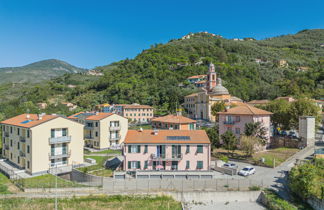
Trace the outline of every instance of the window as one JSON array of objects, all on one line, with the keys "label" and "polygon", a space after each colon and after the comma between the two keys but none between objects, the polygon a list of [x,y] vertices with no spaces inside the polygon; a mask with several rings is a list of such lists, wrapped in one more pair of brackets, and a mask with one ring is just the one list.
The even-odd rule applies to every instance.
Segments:
[{"label": "window", "polygon": [[96,130],[95,135],[97,138],[98,136],[98,132]]},{"label": "window", "polygon": [[27,161],[27,166],[28,170],[30,167],[30,163],[31,162]]},{"label": "window", "polygon": [[27,153],[30,153],[30,147],[31,146],[27,145]]},{"label": "window", "polygon": [[20,148],[20,142],[18,142],[17,147],[18,151]]},{"label": "window", "polygon": [[236,134],[240,134],[240,128],[235,128],[235,132]]},{"label": "window", "polygon": [[10,140],[10,145],[12,148],[12,140]]},{"label": "window", "polygon": [[95,126],[98,127],[98,122],[95,122]]},{"label": "window", "polygon": [[145,145],[144,152],[145,153],[149,152],[148,151],[148,145]]},{"label": "window", "polygon": [[172,145],[172,157],[175,158],[179,158],[181,155],[181,145]]},{"label": "window", "polygon": [[68,129],[64,128],[62,130],[62,136],[67,136],[67,130]]},{"label": "window", "polygon": [[236,116],[235,120],[236,122],[240,122],[240,116]]},{"label": "window", "polygon": [[128,153],[140,153],[140,147],[142,146],[138,145],[128,145]]},{"label": "window", "polygon": [[27,130],[27,138],[30,138],[30,130]]},{"label": "window", "polygon": [[55,136],[55,129],[51,129],[51,138],[54,138]]},{"label": "window", "polygon": [[12,135],[13,131],[13,128],[11,126],[10,128],[10,132]]},{"label": "window", "polygon": [[144,164],[144,169],[147,169],[148,167],[148,161],[145,161]]},{"label": "window", "polygon": [[19,165],[20,163],[20,158],[19,155],[17,161]]},{"label": "window", "polygon": [[17,135],[20,135],[20,128],[18,128],[17,131]]},{"label": "window", "polygon": [[197,169],[203,169],[203,161],[197,161]]},{"label": "window", "polygon": [[190,169],[190,161],[187,160],[186,163],[186,169]]},{"label": "window", "polygon": [[186,153],[190,153],[190,145],[186,145]]},{"label": "window", "polygon": [[140,169],[141,168],[140,163],[140,161],[128,161],[128,169]]},{"label": "window", "polygon": [[197,153],[203,153],[203,145],[197,145]]}]

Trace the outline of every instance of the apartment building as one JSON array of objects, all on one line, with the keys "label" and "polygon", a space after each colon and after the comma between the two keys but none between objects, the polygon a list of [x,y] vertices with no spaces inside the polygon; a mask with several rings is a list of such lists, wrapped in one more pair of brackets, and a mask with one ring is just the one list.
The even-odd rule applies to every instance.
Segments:
[{"label": "apartment building", "polygon": [[128,130],[128,119],[116,114],[111,113],[95,112],[80,112],[68,117],[68,118],[79,122],[85,125],[84,132],[85,146],[97,149],[104,149],[116,147],[120,147],[124,141],[126,134]]},{"label": "apartment building", "polygon": [[171,170],[178,171],[183,170],[192,171],[201,170],[199,171],[210,170],[210,152],[211,148],[209,139],[205,131],[201,130],[191,130],[193,131],[179,130],[129,130],[124,143],[124,163],[123,167],[125,171],[144,170]]},{"label": "apartment building", "polygon": [[261,122],[263,127],[266,129],[266,136],[268,140],[269,143],[270,139],[270,117],[272,113],[246,104],[242,105],[240,105],[229,109],[224,112],[219,112],[219,135],[221,135],[227,131],[229,130],[233,132],[238,139],[243,133],[244,135],[245,126],[247,123],[256,122]]},{"label": "apartment building", "polygon": [[162,117],[154,118],[152,121],[152,127],[156,129],[166,129],[173,130],[171,129],[178,130],[195,130],[196,128],[196,121],[186,117],[179,115],[181,114],[177,114],[175,115],[171,114]]},{"label": "apartment building", "polygon": [[8,159],[11,163],[19,168],[24,169],[28,173],[34,175],[46,173],[50,167],[60,166],[64,166],[83,163],[83,148],[84,144],[83,137],[83,125],[68,119],[54,115],[23,114],[3,121],[1,123],[3,134],[3,149],[2,153],[4,158]]},{"label": "apartment building", "polygon": [[154,111],[153,107],[147,105],[133,104],[127,105],[129,104],[119,104],[115,105],[112,106],[114,106],[113,110],[115,110],[113,112],[131,120],[133,122],[139,124],[146,124],[150,123],[154,115]]}]

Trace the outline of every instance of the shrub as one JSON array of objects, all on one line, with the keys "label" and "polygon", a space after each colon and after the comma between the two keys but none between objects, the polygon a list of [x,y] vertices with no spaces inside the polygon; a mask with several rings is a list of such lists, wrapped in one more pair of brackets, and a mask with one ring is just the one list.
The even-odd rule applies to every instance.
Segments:
[{"label": "shrub", "polygon": [[6,193],[8,189],[8,187],[6,185],[0,184],[0,195],[2,193]]},{"label": "shrub", "polygon": [[222,156],[221,155],[219,159],[222,160],[222,161],[227,163],[229,160],[229,158],[227,156],[223,155]]},{"label": "shrub", "polygon": [[253,191],[259,191],[261,188],[258,186],[252,186],[248,188],[250,189],[248,190]]}]

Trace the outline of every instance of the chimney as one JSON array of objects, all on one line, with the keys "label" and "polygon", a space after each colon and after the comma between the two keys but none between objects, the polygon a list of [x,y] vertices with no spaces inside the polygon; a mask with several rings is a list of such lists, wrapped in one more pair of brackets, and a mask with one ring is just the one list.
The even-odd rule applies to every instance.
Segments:
[{"label": "chimney", "polygon": [[156,129],[153,130],[153,135],[158,135],[158,132],[160,132]]},{"label": "chimney", "polygon": [[143,132],[143,128],[141,126],[139,129],[139,132]]},{"label": "chimney", "polygon": [[38,120],[42,120],[42,114],[39,114],[38,116]]},{"label": "chimney", "polygon": [[30,115],[28,114],[26,114],[27,121],[28,120],[30,119]]},{"label": "chimney", "polygon": [[98,116],[99,114],[99,112],[94,113]]}]

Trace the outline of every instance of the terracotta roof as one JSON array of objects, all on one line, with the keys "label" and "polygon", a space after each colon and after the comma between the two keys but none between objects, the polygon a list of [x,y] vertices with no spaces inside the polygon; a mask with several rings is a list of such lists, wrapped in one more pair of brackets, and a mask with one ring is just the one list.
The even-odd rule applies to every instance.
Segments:
[{"label": "terracotta roof", "polygon": [[165,116],[152,119],[152,122],[156,122],[171,123],[185,124],[190,123],[196,123],[196,121],[186,117],[183,116],[171,115],[172,114]]},{"label": "terracotta roof", "polygon": [[[135,130],[128,130],[124,143],[127,144],[143,144],[141,143],[150,144],[204,144],[210,144],[209,138],[204,130],[189,130],[191,131],[185,130],[159,130],[155,136],[153,130],[145,130],[141,131]],[[174,140],[174,138],[178,138],[178,140]]]},{"label": "terracotta roof", "polygon": [[269,103],[269,100],[253,100],[251,101],[246,103],[251,104],[265,104]]},{"label": "terracotta roof", "polygon": [[89,115],[91,116],[86,117],[86,120],[101,120],[112,115],[114,115],[114,113],[106,113],[100,112],[98,113],[93,115]]},{"label": "terracotta roof", "polygon": [[[1,124],[5,124],[10,125],[22,127],[29,128],[36,126],[43,123],[59,117],[60,116],[52,115],[43,115],[41,120],[38,116],[37,114],[22,114],[3,121],[2,120]],[[26,117],[29,115],[29,118]]]},{"label": "terracotta roof", "polygon": [[194,83],[196,84],[203,84],[207,82],[204,80],[200,81]]},{"label": "terracotta roof", "polygon": [[245,104],[247,105],[240,105],[229,109],[225,112],[220,112],[217,114],[225,114],[242,115],[271,115],[272,113],[252,106]]},{"label": "terracotta roof", "polygon": [[148,105],[144,105],[134,104],[116,104],[113,106],[121,106],[125,108],[146,108],[153,109],[153,107]]},{"label": "terracotta roof", "polygon": [[195,76],[191,76],[186,79],[194,79],[198,78],[207,77],[207,75],[193,75]]},{"label": "terracotta roof", "polygon": [[193,93],[184,97],[190,97],[197,96],[199,94],[197,93]]}]

